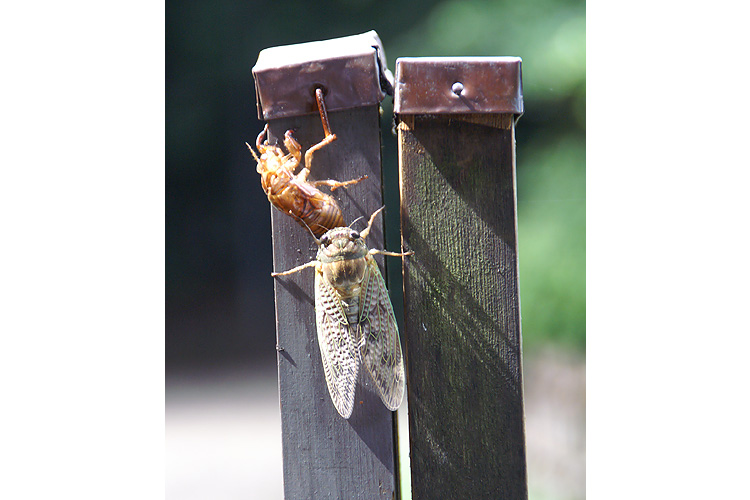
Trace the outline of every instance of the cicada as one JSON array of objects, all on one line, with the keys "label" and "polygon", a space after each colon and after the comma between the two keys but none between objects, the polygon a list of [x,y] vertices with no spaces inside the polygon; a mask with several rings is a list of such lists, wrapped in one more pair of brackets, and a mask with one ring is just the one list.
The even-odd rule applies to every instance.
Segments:
[{"label": "cicada", "polygon": [[332,196],[319,190],[319,186],[327,186],[333,191],[340,187],[346,187],[364,180],[367,176],[344,182],[333,180],[308,181],[313,153],[337,139],[336,135],[331,133],[321,89],[316,89],[316,96],[325,135],[324,139],[307,150],[304,159],[304,166],[298,174],[294,173],[302,160],[302,148],[299,142],[294,138],[291,130],[286,131],[283,141],[287,154],[281,147],[270,144],[264,139],[268,131],[267,124],[256,139],[257,154],[250,145],[246,143],[257,163],[257,171],[261,176],[261,185],[272,205],[296,219],[301,225],[309,227],[317,238],[330,229],[346,225],[340,208]]},{"label": "cicada", "polygon": [[356,383],[361,365],[365,366],[384,405],[391,411],[398,409],[402,401],[404,389],[404,366],[397,325],[386,286],[373,255],[406,256],[414,252],[398,253],[367,248],[364,240],[368,236],[374,220],[384,207],[372,214],[366,229],[360,233],[348,227],[337,227],[326,232],[320,239],[315,239],[319,249],[315,260],[281,273],[272,273],[272,277],[288,275],[309,267],[315,267],[315,300],[317,335],[328,391],[336,409],[343,418],[350,418],[353,409]]}]

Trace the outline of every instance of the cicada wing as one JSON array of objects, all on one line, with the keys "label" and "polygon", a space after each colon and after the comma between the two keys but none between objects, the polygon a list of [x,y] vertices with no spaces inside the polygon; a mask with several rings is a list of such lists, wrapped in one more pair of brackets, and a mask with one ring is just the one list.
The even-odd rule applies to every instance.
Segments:
[{"label": "cicada wing", "polygon": [[343,417],[348,419],[352,414],[356,384],[360,363],[357,343],[354,337],[356,326],[349,325],[341,300],[332,286],[325,280],[320,272],[315,272],[315,292],[317,335],[328,390],[333,403],[339,414]]},{"label": "cicada wing", "polygon": [[371,256],[367,256],[367,269],[362,284],[361,308],[359,325],[361,329],[360,346],[363,362],[373,381],[384,404],[389,410],[394,411],[400,407],[403,398],[404,386],[404,367],[396,320],[385,284],[376,262]]}]

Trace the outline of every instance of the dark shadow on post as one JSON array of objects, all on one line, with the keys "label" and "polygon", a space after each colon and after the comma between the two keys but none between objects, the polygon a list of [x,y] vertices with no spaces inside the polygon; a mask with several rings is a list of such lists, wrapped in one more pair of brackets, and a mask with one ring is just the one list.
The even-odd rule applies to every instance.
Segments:
[{"label": "dark shadow on post", "polygon": [[515,197],[512,172],[510,168],[512,148],[498,147],[502,144],[512,144],[511,131],[457,120],[450,120],[447,125],[431,120],[420,120],[412,133],[427,155],[435,162],[435,166],[455,194],[500,237],[507,244],[515,248],[516,242],[515,225],[501,214],[515,213]]},{"label": "dark shadow on post", "polygon": [[[276,277],[277,285],[285,290],[300,303],[306,303],[313,307],[314,307],[314,298],[304,291],[299,285],[285,277]],[[312,280],[314,270],[311,268],[299,272],[309,275],[308,279]]]},{"label": "dark shadow on post", "polygon": [[[393,418],[392,413],[383,406],[378,395],[369,387],[369,379],[366,387],[364,383],[368,375],[360,371],[354,409],[351,417],[346,421],[387,470],[390,474],[394,473],[395,460],[394,447],[392,442],[382,439],[382,435],[376,431],[384,425],[390,425]],[[367,370],[363,366],[360,370]]]}]

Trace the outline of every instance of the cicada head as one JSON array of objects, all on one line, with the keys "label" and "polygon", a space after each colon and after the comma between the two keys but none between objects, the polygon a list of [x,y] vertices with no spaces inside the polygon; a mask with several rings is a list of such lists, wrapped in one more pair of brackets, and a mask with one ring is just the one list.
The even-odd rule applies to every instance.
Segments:
[{"label": "cicada head", "polygon": [[322,265],[323,274],[326,280],[337,289],[344,289],[357,285],[362,281],[366,266],[365,257],[369,252],[359,232],[347,227],[338,227],[328,231],[320,238],[317,259]]},{"label": "cicada head", "polygon": [[319,240],[319,248],[317,257],[320,262],[327,263],[343,260],[350,260],[363,258],[368,253],[368,249],[364,241],[359,232],[348,227],[336,227],[326,232]]},{"label": "cicada head", "polygon": [[281,159],[284,155],[280,148],[274,145],[271,145],[265,140],[268,130],[267,124],[257,137],[256,142],[257,154],[250,145],[246,143],[247,146],[257,163],[256,171],[262,175],[268,173],[275,173],[280,167],[282,163]]}]

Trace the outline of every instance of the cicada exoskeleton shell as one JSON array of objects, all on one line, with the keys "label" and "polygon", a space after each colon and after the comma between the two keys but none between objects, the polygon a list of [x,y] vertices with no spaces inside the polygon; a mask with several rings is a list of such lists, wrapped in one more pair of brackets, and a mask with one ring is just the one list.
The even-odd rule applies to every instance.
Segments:
[{"label": "cicada exoskeleton shell", "polygon": [[367,178],[367,176],[348,181],[324,180],[308,181],[313,155],[316,151],[336,140],[336,135],[331,133],[325,108],[321,89],[317,89],[316,94],[325,136],[320,142],[308,148],[305,153],[303,167],[298,173],[294,173],[302,162],[302,148],[299,142],[295,139],[291,130],[286,131],[283,141],[286,152],[280,146],[267,142],[268,126],[263,129],[256,139],[257,155],[249,144],[247,145],[257,162],[257,170],[261,177],[261,185],[269,200],[273,206],[296,219],[301,225],[309,228],[317,238],[332,228],[346,226],[343,215],[337,202],[331,195],[321,191],[318,186],[326,186],[333,190],[355,184]]}]

